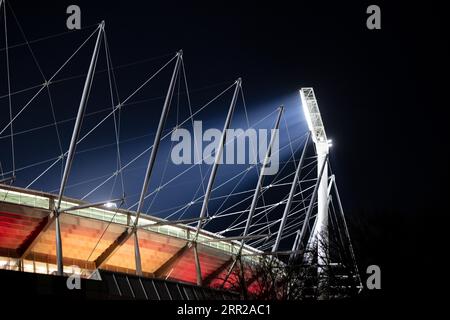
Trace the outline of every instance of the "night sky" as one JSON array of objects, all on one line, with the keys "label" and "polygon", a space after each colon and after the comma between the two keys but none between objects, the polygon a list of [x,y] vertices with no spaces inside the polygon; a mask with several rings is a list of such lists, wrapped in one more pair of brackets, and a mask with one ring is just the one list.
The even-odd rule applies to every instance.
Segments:
[{"label": "night sky", "polygon": [[[241,76],[250,119],[256,121],[284,103],[293,137],[301,137],[307,130],[301,114],[297,90],[301,87],[314,87],[328,135],[333,141],[331,160],[354,236],[361,265],[378,264],[385,268],[387,291],[395,295],[397,285],[411,285],[412,277],[430,262],[432,250],[423,229],[436,228],[433,221],[439,220],[446,212],[444,205],[449,176],[448,163],[446,156],[448,118],[444,112],[448,104],[443,102],[446,81],[441,80],[445,70],[444,58],[448,58],[448,35],[444,35],[444,11],[430,2],[420,5],[404,2],[395,4],[375,2],[381,7],[382,30],[366,29],[366,8],[371,2],[362,1],[357,3],[305,1],[263,3],[259,1],[220,4],[215,1],[164,5],[155,1],[10,1],[28,40],[65,32],[66,6],[77,3],[81,8],[83,30],[32,44],[36,56],[48,76],[96,27],[88,27],[104,19],[114,65],[121,65],[156,57],[138,65],[118,70],[119,93],[123,99],[143,80],[171,58],[177,50],[182,49],[194,106],[200,106]],[[54,128],[49,128],[39,136],[32,134],[17,138],[17,161],[23,165],[57,155]],[[163,101],[159,98],[137,107],[137,113],[123,119],[133,131],[124,127],[124,139],[151,133],[157,122]],[[10,52],[13,91],[39,84],[41,80],[25,46]],[[80,77],[65,86],[55,84],[55,106],[58,120],[75,116],[83,81]],[[169,66],[155,86],[137,95],[136,100],[164,96],[173,66]],[[16,130],[47,123],[52,119],[48,107],[28,113]],[[232,95],[228,94],[206,118],[212,119],[211,126],[221,127]],[[92,42],[69,70],[62,73],[60,77],[68,77],[85,72],[92,47]],[[97,84],[94,89],[87,112],[98,110],[93,105],[108,106],[108,96],[102,95],[107,87]],[[87,155],[83,163],[74,164],[74,173],[89,162],[94,171],[102,172],[103,162]],[[5,172],[11,168],[7,140],[2,139],[0,152]],[[123,149],[131,154],[139,152],[153,140],[141,139]],[[80,148],[115,142],[105,133],[99,132],[97,140],[88,142]],[[60,126],[64,150],[68,147],[72,122]],[[11,20],[9,44],[24,42]],[[57,184],[59,176],[42,182],[36,189],[53,190]],[[1,98],[1,128],[9,118],[7,101]],[[242,102],[239,102],[235,125],[243,123]],[[13,98],[16,106],[31,96],[30,92]],[[39,172],[37,168],[23,176],[23,184]],[[2,97],[7,91],[5,77],[1,77],[0,85]],[[105,158],[114,156],[114,148],[99,154]],[[95,117],[82,123],[87,128],[100,119]],[[265,127],[272,127],[274,115],[265,122]],[[89,177],[74,175],[72,183]],[[101,82],[108,75],[104,73],[95,78]],[[100,59],[98,68],[105,69],[105,61]],[[176,120],[173,113],[168,121],[173,125]],[[137,177],[144,172],[142,168],[134,173]],[[3,62],[0,74],[6,74]]]}]

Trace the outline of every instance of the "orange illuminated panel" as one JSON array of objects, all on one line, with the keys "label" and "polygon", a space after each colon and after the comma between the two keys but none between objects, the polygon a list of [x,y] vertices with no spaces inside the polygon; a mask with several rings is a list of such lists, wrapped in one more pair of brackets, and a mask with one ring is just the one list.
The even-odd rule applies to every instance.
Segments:
[{"label": "orange illuminated panel", "polygon": [[[64,213],[60,215],[61,234],[64,259],[85,262],[93,262],[125,229],[125,227],[117,224],[109,224],[104,221],[96,220]],[[50,226],[41,236],[32,251],[31,255],[42,255],[52,257],[56,256],[55,222]]]},{"label": "orange illuminated panel", "polygon": [[[186,244],[186,241],[181,239],[165,235],[161,235],[150,231],[138,230],[138,235],[141,259],[142,271],[148,273],[153,273],[170,258],[181,248]],[[130,237],[126,243],[121,246],[107,262],[106,269],[111,270],[120,270],[125,272],[130,271],[135,271],[134,238]]]}]

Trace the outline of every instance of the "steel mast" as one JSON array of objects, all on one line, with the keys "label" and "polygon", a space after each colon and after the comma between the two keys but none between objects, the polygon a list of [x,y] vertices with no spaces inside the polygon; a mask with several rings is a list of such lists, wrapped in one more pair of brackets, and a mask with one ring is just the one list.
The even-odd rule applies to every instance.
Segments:
[{"label": "steel mast", "polygon": [[99,30],[94,50],[86,78],[80,102],[77,116],[73,131],[66,161],[56,204],[54,209],[55,213],[56,254],[57,270],[57,275],[63,275],[63,261],[62,244],[60,224],[59,218],[60,214],[60,208],[61,202],[70,172],[77,144],[82,122],[90,92],[100,48],[101,40],[104,29],[105,22],[103,20],[99,26]]},{"label": "steel mast", "polygon": [[177,58],[165,100],[161,114],[150,157],[148,162],[143,184],[142,187],[138,205],[136,212],[136,217],[133,226],[132,232],[134,236],[135,261],[136,273],[138,275],[142,275],[141,256],[140,257],[139,243],[137,233],[137,229],[139,220],[144,203],[149,184],[161,139],[161,138],[165,123],[169,113],[171,100],[175,85],[182,57],[182,49],[177,54]]},{"label": "steel mast", "polygon": [[[250,229],[251,222],[255,212],[257,204],[263,184],[265,174],[265,170],[271,160],[272,148],[276,139],[278,135],[279,126],[282,114],[283,114],[284,109],[283,105],[278,108],[278,113],[276,121],[274,127],[269,145],[265,155],[261,169],[259,173],[257,184],[255,188],[245,227],[241,238],[241,242],[237,253],[235,258],[228,271],[222,284],[222,288],[223,287],[231,274],[236,264],[240,259],[242,251]],[[241,272],[243,272],[242,267],[242,263],[240,263]],[[279,150],[274,151],[279,153]]]},{"label": "steel mast", "polygon": [[296,171],[294,178],[292,182],[290,191],[282,217],[280,223],[279,230],[274,244],[272,248],[272,252],[277,252],[279,245],[281,241],[282,233],[286,223],[287,219],[292,203],[297,185],[299,184],[299,180],[303,163],[306,150],[307,149],[310,137],[310,133],[309,132],[306,138],[305,143]]},{"label": "steel mast", "polygon": [[209,200],[215,180],[218,168],[221,162],[223,151],[226,141],[227,130],[229,129],[236,104],[238,98],[238,94],[242,84],[242,79],[238,78],[235,82],[235,88],[228,112],[225,122],[223,131],[221,136],[213,165],[205,194],[203,201],[198,223],[194,237],[190,243],[193,247],[195,263],[196,267],[197,279],[197,284],[202,286],[202,279],[200,261],[198,254],[197,245],[197,240],[199,232],[203,224],[203,219],[206,214]]},{"label": "steel mast", "polygon": [[330,142],[328,141],[320,112],[313,88],[300,88],[300,94],[303,111],[314,143],[317,157],[318,180],[317,199],[317,214],[315,226],[313,233],[313,239],[317,240],[317,246],[318,272],[319,280],[324,274],[325,269],[322,267],[327,265],[328,249],[328,167],[326,164],[328,158]]}]

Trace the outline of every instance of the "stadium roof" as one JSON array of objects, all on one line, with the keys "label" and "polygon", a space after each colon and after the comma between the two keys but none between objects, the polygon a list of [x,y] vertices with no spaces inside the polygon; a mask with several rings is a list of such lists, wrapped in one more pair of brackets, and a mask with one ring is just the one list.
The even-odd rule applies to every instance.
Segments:
[{"label": "stadium roof", "polygon": [[[0,268],[41,273],[53,273],[57,270],[56,261],[55,226],[52,209],[57,195],[2,185],[0,189]],[[98,268],[120,272],[135,273],[133,237],[129,239],[114,252],[109,259],[102,261],[100,257],[126,229],[131,227],[135,212],[103,207],[89,207],[62,213],[60,217],[63,252],[64,272],[72,273],[74,266],[79,267],[83,276],[88,277]],[[195,228],[181,224],[174,224],[158,218],[145,215],[140,218],[138,230],[139,247],[142,261],[142,270],[144,275],[192,283],[196,283],[196,273],[193,251],[189,244],[195,233]],[[201,229],[197,240],[202,276],[206,284],[225,271],[233,256],[239,250],[240,242],[224,238]],[[87,203],[74,199],[64,198],[61,205],[61,210]],[[258,253],[258,250],[245,246],[242,253]],[[249,255],[246,259],[253,259]]]}]

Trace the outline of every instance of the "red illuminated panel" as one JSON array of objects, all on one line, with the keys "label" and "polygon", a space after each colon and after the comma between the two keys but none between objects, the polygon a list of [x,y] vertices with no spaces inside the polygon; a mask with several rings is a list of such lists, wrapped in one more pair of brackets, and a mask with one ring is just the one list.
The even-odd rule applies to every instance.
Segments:
[{"label": "red illuminated panel", "polygon": [[[225,279],[228,272],[228,268],[224,268],[224,269],[218,276],[211,280],[210,287],[215,288],[222,288],[226,290],[235,290],[233,291],[239,290],[240,285],[239,284],[239,279],[238,275],[239,269],[238,265],[236,265],[233,272],[229,276],[225,284],[223,284],[223,280]],[[247,288],[248,293],[252,294],[256,294],[262,291],[261,290],[259,282],[255,279],[251,269],[245,267],[244,276],[246,280]]]},{"label": "red illuminated panel", "polygon": [[43,219],[22,214],[9,213],[5,212],[0,212],[0,248],[5,249],[15,250],[19,249],[22,244],[32,235],[34,230],[39,226]]},{"label": "red illuminated panel", "polygon": [[[166,277],[176,280],[186,282],[193,283],[197,283],[195,261],[193,249],[191,248],[185,252],[167,272]],[[200,264],[201,265],[202,279],[206,279],[211,274],[220,268],[230,257],[221,252],[212,248],[198,244],[198,249]]]},{"label": "red illuminated panel", "polygon": [[238,269],[235,266],[235,271],[230,274],[225,284],[223,284],[224,280],[226,277],[228,272],[228,268],[224,269],[218,276],[211,280],[210,285],[210,287],[215,288],[222,288],[223,285],[223,289],[236,289],[239,287],[238,282],[239,284],[239,279],[236,273]]}]

